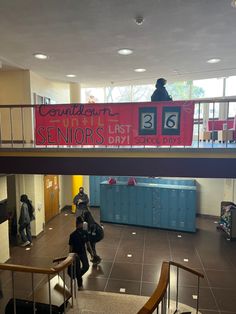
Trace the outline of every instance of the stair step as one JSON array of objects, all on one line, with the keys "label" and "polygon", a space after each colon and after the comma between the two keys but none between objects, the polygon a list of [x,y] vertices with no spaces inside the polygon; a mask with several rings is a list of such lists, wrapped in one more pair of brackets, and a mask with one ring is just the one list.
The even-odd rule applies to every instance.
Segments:
[{"label": "stair step", "polygon": [[[132,314],[137,314],[137,313],[147,301],[149,297],[133,295],[115,293],[84,290],[78,291],[77,297],[74,303],[74,308],[72,308],[66,313],[71,314]],[[179,303],[179,310],[176,312],[179,314],[188,314],[195,313],[196,310],[186,305]],[[171,300],[170,304],[170,308],[167,314],[173,314],[175,311],[175,302]],[[200,312],[197,313],[201,314]]]}]

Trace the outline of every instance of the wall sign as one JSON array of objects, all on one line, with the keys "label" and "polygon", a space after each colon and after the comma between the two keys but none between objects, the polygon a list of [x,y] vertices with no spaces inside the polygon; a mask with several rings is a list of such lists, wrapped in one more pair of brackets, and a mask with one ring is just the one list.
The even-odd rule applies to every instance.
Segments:
[{"label": "wall sign", "polygon": [[79,145],[114,146],[180,146],[192,144],[194,103],[191,101],[172,101],[155,103],[157,102],[106,104],[78,104],[56,105],[39,105],[35,106],[35,131],[36,145],[52,145],[75,146]]}]

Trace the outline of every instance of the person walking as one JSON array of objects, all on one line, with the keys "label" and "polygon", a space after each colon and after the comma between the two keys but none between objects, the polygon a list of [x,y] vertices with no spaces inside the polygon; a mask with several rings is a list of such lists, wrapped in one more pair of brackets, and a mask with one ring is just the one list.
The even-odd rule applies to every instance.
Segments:
[{"label": "person walking", "polygon": [[[82,280],[83,275],[87,272],[89,268],[89,264],[86,250],[86,246],[92,257],[94,257],[94,253],[92,249],[91,245],[89,241],[89,236],[87,231],[83,229],[83,225],[84,219],[80,216],[78,216],[76,220],[76,230],[70,234],[69,241],[70,252],[72,253],[76,253],[76,260],[75,258],[76,266],[76,274],[75,274],[77,279],[78,289],[81,289],[83,286],[83,278]],[[68,269],[68,273],[72,278],[71,268]]]},{"label": "person walking", "polygon": [[156,82],[156,86],[155,84],[156,89],[152,95],[151,97],[151,101],[167,101],[171,101],[172,99],[169,95],[165,87],[167,80],[163,78],[159,78]]},{"label": "person walking", "polygon": [[83,215],[84,222],[88,223],[87,224],[87,228],[89,236],[89,240],[91,244],[92,249],[94,254],[94,256],[91,260],[94,266],[95,265],[99,264],[101,261],[101,260],[100,256],[97,255],[96,248],[96,243],[100,241],[104,238],[104,231],[103,227],[96,222],[93,217],[90,211],[85,211]]},{"label": "person walking", "polygon": [[20,198],[20,200],[22,203],[20,213],[19,222],[18,220],[19,226],[19,232],[21,237],[22,243],[21,247],[22,246],[24,247],[28,245],[33,245],[32,240],[31,230],[31,226],[30,224],[31,222],[34,218],[33,211],[33,207],[30,200],[29,200],[27,195],[26,194],[22,194]]},{"label": "person walking", "polygon": [[87,194],[84,192],[84,188],[82,187],[79,188],[79,193],[75,196],[73,200],[73,204],[76,205],[76,218],[81,215],[83,215],[83,212],[87,210],[88,210],[89,199]]}]

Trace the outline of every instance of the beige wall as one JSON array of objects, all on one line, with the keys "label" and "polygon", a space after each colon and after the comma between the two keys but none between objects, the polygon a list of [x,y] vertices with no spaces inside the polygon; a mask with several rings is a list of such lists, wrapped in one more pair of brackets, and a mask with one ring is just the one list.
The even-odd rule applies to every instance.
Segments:
[{"label": "beige wall", "polygon": [[[6,71],[0,72],[0,105],[22,105],[31,103],[30,86],[30,74],[28,70],[20,70],[18,71]],[[6,141],[11,141],[12,139],[16,141],[25,140],[29,143],[32,139],[32,110],[29,108],[19,109],[21,108],[12,108],[11,111],[7,108],[0,108],[0,126],[1,140]]]},{"label": "beige wall", "polygon": [[1,236],[0,247],[0,263],[4,263],[5,262],[10,258],[9,243],[9,239],[8,220],[0,224],[0,232]]},{"label": "beige wall", "polygon": [[5,200],[3,199],[7,199],[7,183],[6,176],[1,176],[0,179],[0,201]]},{"label": "beige wall", "polygon": [[34,103],[34,93],[38,94],[37,95],[49,98],[55,103],[60,104],[66,103],[70,103],[70,87],[69,83],[57,82],[52,81],[44,78],[33,72],[30,72],[31,97],[31,102]]},{"label": "beige wall", "polygon": [[0,74],[0,104],[2,105],[6,105],[17,104],[15,105],[24,104],[30,104],[31,102],[30,89],[30,72],[27,70],[21,70],[17,71],[1,71]]},{"label": "beige wall", "polygon": [[64,207],[72,204],[72,176],[70,175],[62,175],[59,177],[60,189],[60,209],[62,209]]}]

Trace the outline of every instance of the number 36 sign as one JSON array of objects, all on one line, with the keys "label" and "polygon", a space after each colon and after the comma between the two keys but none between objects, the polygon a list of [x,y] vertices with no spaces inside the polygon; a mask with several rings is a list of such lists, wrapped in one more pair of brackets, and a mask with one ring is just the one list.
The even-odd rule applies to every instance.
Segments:
[{"label": "number 36 sign", "polygon": [[[191,145],[192,141],[193,123],[193,112],[194,108],[192,102],[163,102],[158,104],[156,103],[152,103],[152,106],[139,107],[139,123],[138,138],[146,144],[169,145]],[[146,140],[143,140],[145,136]]]}]

